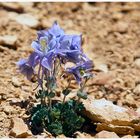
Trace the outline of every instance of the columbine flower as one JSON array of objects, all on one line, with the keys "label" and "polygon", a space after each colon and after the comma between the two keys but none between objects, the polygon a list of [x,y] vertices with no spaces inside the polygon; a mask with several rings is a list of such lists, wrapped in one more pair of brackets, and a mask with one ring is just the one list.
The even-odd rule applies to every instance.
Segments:
[{"label": "columbine flower", "polygon": [[38,32],[38,38],[35,42],[34,40],[31,46],[35,49],[34,50],[40,57],[40,64],[48,70],[52,70],[54,59],[57,57],[58,51],[57,51],[59,39],[64,35],[64,31],[61,29],[57,23],[58,22],[54,22],[53,26],[47,31],[42,31]]},{"label": "columbine flower", "polygon": [[60,39],[59,44],[59,46],[57,50],[57,52],[62,58],[67,59],[67,61],[75,63],[79,63],[81,60],[82,53],[81,44],[81,35],[65,35]]},{"label": "columbine flower", "polygon": [[22,59],[20,60],[19,60],[17,64],[19,67],[20,72],[27,77],[28,80],[30,80],[32,76],[34,73],[34,72],[33,68],[29,65],[28,64],[26,59]]},{"label": "columbine flower", "polygon": [[46,73],[46,71],[51,71],[53,68],[54,60],[56,56],[57,58],[57,50],[56,50],[58,42],[59,42],[59,38],[64,35],[64,31],[61,29],[57,23],[58,22],[54,22],[53,26],[47,31],[40,31],[38,32],[38,36],[36,41],[33,41],[31,45],[34,50],[34,51],[30,56],[28,59],[24,59],[20,60],[17,64],[19,67],[20,72],[26,76],[30,80],[32,76],[35,72],[35,68],[39,63],[39,68],[37,73],[38,79],[38,83],[41,84],[42,84],[43,78],[44,73]]},{"label": "columbine flower", "polygon": [[38,40],[34,41],[33,40],[32,47],[33,47],[35,52],[39,55],[41,60],[40,60],[41,65],[50,71],[52,68],[54,60],[58,57],[63,61],[64,58],[66,61],[70,61],[75,63],[79,63],[77,62],[81,61],[81,56],[82,52],[81,45],[81,35],[65,35],[63,30],[59,27],[59,25],[55,22],[53,26],[47,31],[40,31],[38,34]]},{"label": "columbine flower", "polygon": [[69,68],[66,69],[67,72],[73,74],[77,82],[80,84],[83,77],[84,79],[85,75],[86,77],[87,75],[92,68],[93,66],[93,62],[90,60],[86,61],[84,63],[76,65],[76,66]]},{"label": "columbine flower", "polygon": [[40,37],[44,37],[44,36],[48,38],[48,43],[53,39],[59,40],[64,34],[64,30],[60,28],[60,27],[56,21],[55,21],[53,25],[50,29],[46,30],[39,31],[38,34],[38,39],[39,41]]},{"label": "columbine flower", "polygon": [[56,69],[54,65],[56,65],[56,61],[54,60],[59,60],[58,62],[65,64],[65,62],[72,62],[76,64],[76,66],[71,68],[66,69],[68,72],[74,74],[75,77],[78,83],[80,83],[82,78],[85,76],[81,73],[83,72],[84,74],[90,69],[92,65],[91,62],[83,52],[81,46],[81,42],[82,38],[81,35],[68,35],[64,33],[63,29],[61,29],[57,23],[58,22],[54,22],[53,26],[50,29],[41,31],[38,32],[37,40],[33,41],[31,45],[34,50],[34,52],[30,55],[28,59],[19,60],[18,65],[21,72],[22,73],[27,76],[28,79],[31,79],[32,76],[35,72],[35,68],[38,64],[39,66],[37,74],[38,80],[38,84],[42,86],[43,84],[43,79],[44,77],[48,77],[55,76],[54,74],[56,73]]},{"label": "columbine flower", "polygon": [[36,65],[37,65],[39,61],[38,62],[39,58],[37,55],[37,53],[33,52],[29,57],[28,59],[22,59],[17,62],[17,64],[19,67],[20,72],[27,77],[27,78],[29,81],[34,73],[35,75],[35,73],[34,69]]}]

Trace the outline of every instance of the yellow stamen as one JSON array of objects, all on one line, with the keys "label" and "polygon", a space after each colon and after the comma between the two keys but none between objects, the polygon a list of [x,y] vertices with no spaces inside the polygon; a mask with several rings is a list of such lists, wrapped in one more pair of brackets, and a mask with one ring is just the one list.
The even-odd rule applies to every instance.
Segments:
[{"label": "yellow stamen", "polygon": [[47,47],[47,45],[46,38],[45,40],[44,38],[40,40],[41,48],[41,49],[44,53]]},{"label": "yellow stamen", "polygon": [[83,76],[85,73],[86,72],[82,69],[78,70],[80,71],[80,75]]}]

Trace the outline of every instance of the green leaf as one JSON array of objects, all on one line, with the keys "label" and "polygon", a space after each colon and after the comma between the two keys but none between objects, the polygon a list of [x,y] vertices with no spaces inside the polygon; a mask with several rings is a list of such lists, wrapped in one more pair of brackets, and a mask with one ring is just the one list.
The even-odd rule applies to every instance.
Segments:
[{"label": "green leaf", "polygon": [[48,128],[49,132],[50,132],[55,135],[59,135],[63,133],[63,129],[62,125],[60,121],[54,121],[56,122],[52,122],[52,123],[48,125]]},{"label": "green leaf", "polygon": [[72,91],[70,90],[66,88],[67,89],[65,89],[61,92],[66,96]]},{"label": "green leaf", "polygon": [[61,110],[58,108],[53,107],[52,110],[51,110],[49,115],[51,120],[54,121],[59,119],[61,114]]},{"label": "green leaf", "polygon": [[87,99],[87,93],[85,92],[78,91],[77,94],[77,96],[83,99]]},{"label": "green leaf", "polygon": [[48,96],[48,91],[46,90],[47,91],[39,90],[36,95],[35,95],[37,99],[39,98],[43,98],[47,96]]},{"label": "green leaf", "polygon": [[41,126],[43,126],[46,120],[48,120],[48,107],[44,105],[38,104],[40,105],[36,105],[38,106],[32,108],[31,113],[31,117],[30,118],[31,124],[33,128]]},{"label": "green leaf", "polygon": [[57,85],[56,84],[56,79],[53,77],[49,77],[48,80],[48,85],[51,90],[54,90],[55,89]]},{"label": "green leaf", "polygon": [[55,93],[51,91],[48,96],[51,98],[55,97]]}]

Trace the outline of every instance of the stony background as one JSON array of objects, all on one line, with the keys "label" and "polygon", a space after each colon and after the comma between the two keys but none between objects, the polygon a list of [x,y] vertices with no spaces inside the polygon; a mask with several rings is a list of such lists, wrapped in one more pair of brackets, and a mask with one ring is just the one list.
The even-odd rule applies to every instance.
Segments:
[{"label": "stony background", "polygon": [[[128,108],[138,109],[140,106],[140,37],[140,3],[0,3],[0,137],[8,136],[13,137],[14,135],[11,129],[15,126],[14,122],[18,122],[13,119],[16,117],[24,119],[28,117],[25,113],[26,107],[29,101],[34,101],[34,93],[33,89],[37,84],[27,81],[25,77],[18,73],[17,68],[15,63],[21,58],[27,57],[32,52],[32,48],[30,46],[31,42],[36,38],[36,31],[40,29],[45,29],[50,27],[55,20],[69,33],[83,33],[83,49],[94,62],[95,66],[94,72],[97,76],[88,83],[87,90],[92,97],[98,99],[103,97],[113,102],[114,104]],[[41,136],[46,137],[51,135],[46,133]],[[23,123],[20,119],[19,121],[19,125]],[[88,137],[88,133],[84,135]],[[35,137],[30,134],[31,137]]]}]

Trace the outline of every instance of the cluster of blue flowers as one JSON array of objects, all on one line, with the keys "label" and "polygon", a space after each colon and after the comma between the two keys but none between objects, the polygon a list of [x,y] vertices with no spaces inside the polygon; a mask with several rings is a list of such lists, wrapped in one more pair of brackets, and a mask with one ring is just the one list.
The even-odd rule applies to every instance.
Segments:
[{"label": "cluster of blue flowers", "polygon": [[66,68],[65,71],[71,74],[73,74],[77,82],[80,84],[83,77],[88,74],[89,70],[92,68],[93,64],[91,60],[83,53],[81,46],[82,36],[80,35],[71,35],[65,34],[64,30],[60,28],[56,21],[50,29],[46,30],[48,31],[44,30],[38,32],[37,40],[33,41],[31,45],[34,50],[34,52],[30,55],[28,59],[23,59],[19,60],[17,64],[18,64],[20,72],[26,76],[30,80],[33,75],[36,74],[35,70],[36,66],[40,66],[38,68],[37,76],[38,78],[38,82],[40,86],[42,85],[43,81],[46,77],[53,77],[56,70],[56,61],[59,65],[67,63],[65,62],[71,62],[75,64],[75,66],[74,67]]}]

